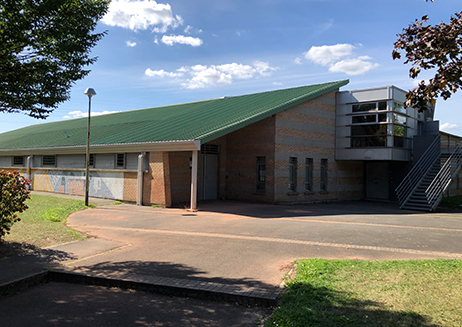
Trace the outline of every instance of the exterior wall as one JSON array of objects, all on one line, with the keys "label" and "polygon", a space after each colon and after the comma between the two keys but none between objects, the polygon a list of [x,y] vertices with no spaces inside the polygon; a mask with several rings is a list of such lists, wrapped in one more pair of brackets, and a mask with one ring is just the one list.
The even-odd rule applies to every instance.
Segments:
[{"label": "exterior wall", "polygon": [[[306,102],[297,106],[276,114],[275,145],[275,202],[312,202],[330,200],[363,198],[363,167],[362,162],[356,161],[349,162],[335,161],[335,148],[336,90]],[[296,177],[296,191],[289,190],[289,157],[297,158]],[[312,190],[305,190],[305,161],[308,157],[313,159],[312,178]],[[327,159],[327,191],[321,190],[321,159]]]},{"label": "exterior wall", "polygon": [[149,166],[148,173],[144,175],[143,192],[143,204],[153,204],[161,206],[170,207],[172,203],[171,194],[170,173],[169,156],[169,152],[149,152]]},{"label": "exterior wall", "polygon": [[171,189],[171,198],[172,204],[188,203],[190,202],[191,184],[191,176],[190,159],[192,155],[190,151],[186,151],[184,152],[169,152],[170,185]]},{"label": "exterior wall", "polygon": [[[56,167],[42,167],[42,155],[34,155],[32,161],[32,168],[29,172],[26,167],[17,167],[12,165],[12,157],[0,157],[0,163],[3,163],[2,169],[8,170],[15,169],[31,180],[31,189],[35,190],[76,195],[84,195],[85,181],[85,155],[56,155]],[[137,161],[137,153],[126,154],[127,165],[133,170],[127,169],[114,169],[115,161],[115,154],[95,154],[95,168],[90,168],[90,176],[89,195],[92,196],[134,202],[137,196],[137,168],[134,164],[135,160]],[[26,155],[23,163],[27,165]]]},{"label": "exterior wall", "polygon": [[[41,169],[33,168],[31,179],[32,189],[35,190],[76,195],[84,195],[85,175],[85,171],[81,170]],[[129,179],[124,179],[124,172],[107,172],[90,170],[90,176],[89,195],[92,196],[121,200],[132,201],[132,197],[126,195],[136,192],[136,184],[133,190],[128,183]]]},{"label": "exterior wall", "polygon": [[[275,117],[273,116],[255,123],[229,134],[222,138],[215,140],[216,144],[221,144],[221,152],[219,155],[219,194],[220,198],[246,200],[268,202],[274,202],[274,162],[275,140]],[[257,182],[257,157],[266,157],[266,175],[265,192],[256,193],[256,188]]]}]

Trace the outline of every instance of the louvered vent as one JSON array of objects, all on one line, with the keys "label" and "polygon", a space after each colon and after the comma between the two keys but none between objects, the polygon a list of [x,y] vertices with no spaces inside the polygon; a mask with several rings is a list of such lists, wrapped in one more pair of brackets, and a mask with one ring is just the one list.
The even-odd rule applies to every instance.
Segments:
[{"label": "louvered vent", "polygon": [[220,149],[219,145],[209,144],[204,144],[202,145],[201,146],[201,153],[204,154],[219,154],[220,150]]}]

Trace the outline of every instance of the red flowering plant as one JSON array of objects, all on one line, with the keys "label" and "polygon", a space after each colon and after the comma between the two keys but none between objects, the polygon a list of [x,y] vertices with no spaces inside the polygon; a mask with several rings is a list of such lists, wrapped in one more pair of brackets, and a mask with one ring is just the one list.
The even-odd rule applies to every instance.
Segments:
[{"label": "red flowering plant", "polygon": [[29,208],[25,205],[25,201],[30,198],[28,188],[30,184],[29,180],[20,175],[18,171],[15,170],[10,172],[0,171],[0,239],[10,231],[12,225],[16,222],[21,220],[16,213],[20,213]]}]

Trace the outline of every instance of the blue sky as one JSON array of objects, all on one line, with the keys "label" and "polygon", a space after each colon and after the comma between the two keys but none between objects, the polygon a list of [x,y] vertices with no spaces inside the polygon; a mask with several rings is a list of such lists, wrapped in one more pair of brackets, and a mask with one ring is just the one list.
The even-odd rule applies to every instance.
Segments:
[{"label": "blue sky", "polygon": [[[98,94],[92,100],[92,111],[96,114],[129,110],[286,88],[345,79],[351,81],[343,90],[391,85],[410,90],[417,82],[408,77],[408,68],[402,61],[392,61],[391,54],[396,35],[416,19],[428,13],[431,25],[449,21],[452,14],[461,10],[460,0],[437,0],[433,3],[422,0],[384,0],[380,1],[362,0],[184,0],[161,1],[139,0],[113,0],[108,13],[98,25],[98,31],[107,30],[107,34],[92,51],[99,60],[90,67],[91,73],[72,87],[70,101],[62,104],[46,121],[56,121],[84,116],[88,109],[88,99],[83,93],[88,86],[94,88]],[[462,136],[462,94],[459,90],[450,100],[437,100],[436,115],[444,131]],[[21,114],[8,114],[0,113],[0,133],[45,121],[33,119]],[[432,74],[423,72],[421,79],[430,78]]]}]

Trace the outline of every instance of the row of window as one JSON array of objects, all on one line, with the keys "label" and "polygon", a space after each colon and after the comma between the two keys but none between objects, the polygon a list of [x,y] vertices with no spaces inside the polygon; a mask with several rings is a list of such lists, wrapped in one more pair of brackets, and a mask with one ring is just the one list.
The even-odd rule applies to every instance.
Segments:
[{"label": "row of window", "polygon": [[[265,193],[266,175],[266,157],[262,156],[257,158],[257,176],[256,191],[259,193]],[[288,173],[289,181],[288,188],[290,192],[297,192],[297,179],[298,157],[289,157],[289,168]],[[306,192],[313,192],[313,158],[305,158],[305,183],[304,187]],[[327,185],[328,159],[321,159],[320,180],[320,188],[321,192],[327,192]]]},{"label": "row of window", "polygon": [[[408,147],[406,140],[408,136],[408,130],[406,112],[402,104],[393,101],[393,112],[380,113],[387,110],[387,104],[385,100],[378,102],[374,102],[358,104],[352,106],[352,112],[356,114],[352,118],[352,126],[350,127],[351,147],[383,147],[387,146],[402,147]],[[393,144],[387,144],[387,136],[393,136]],[[392,129],[387,128],[390,122],[393,123]],[[388,121],[387,116],[391,118]],[[368,112],[361,114],[356,113]]]},{"label": "row of window", "polygon": [[[57,155],[42,155],[41,166],[43,167],[57,167]],[[126,154],[115,154],[115,168],[126,168]],[[12,162],[13,160],[13,166],[18,166],[25,167],[25,156],[14,156]],[[95,155],[90,153],[89,160],[89,167],[95,167]]]}]

